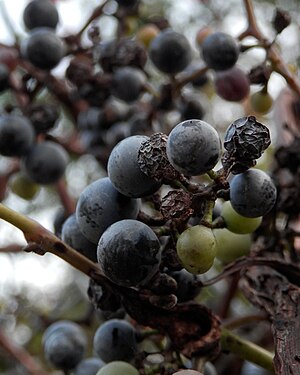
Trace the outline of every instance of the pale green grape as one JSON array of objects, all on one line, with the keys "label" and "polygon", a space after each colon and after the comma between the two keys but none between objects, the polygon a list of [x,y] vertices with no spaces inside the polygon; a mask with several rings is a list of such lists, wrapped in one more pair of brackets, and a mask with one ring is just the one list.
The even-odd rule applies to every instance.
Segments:
[{"label": "pale green grape", "polygon": [[227,229],[234,233],[241,234],[251,233],[255,231],[260,225],[262,221],[262,217],[249,218],[241,215],[236,212],[229,201],[227,201],[222,205],[221,214],[225,222]]},{"label": "pale green grape", "polygon": [[212,266],[215,258],[216,252],[216,244],[215,239],[213,233],[211,229],[205,226],[201,225],[197,225],[187,229],[179,236],[176,247],[178,256],[182,264],[185,269],[193,274],[200,274],[204,273],[209,270]]},{"label": "pale green grape", "polygon": [[139,373],[137,369],[130,364],[126,362],[122,361],[113,361],[105,365],[98,371],[96,375],[139,375]]}]

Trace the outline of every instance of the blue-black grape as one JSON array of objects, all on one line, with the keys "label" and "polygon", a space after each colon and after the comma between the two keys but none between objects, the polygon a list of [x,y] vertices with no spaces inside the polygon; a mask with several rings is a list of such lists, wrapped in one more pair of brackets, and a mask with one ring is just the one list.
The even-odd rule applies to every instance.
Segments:
[{"label": "blue-black grape", "polygon": [[64,148],[60,145],[52,141],[46,141],[39,143],[35,144],[30,150],[27,155],[22,158],[22,164],[21,166],[25,174],[29,177],[35,182],[39,184],[52,184],[58,181],[63,175],[65,171],[68,161],[68,155]]},{"label": "blue-black grape", "polygon": [[234,66],[239,56],[239,48],[237,43],[234,38],[227,34],[222,32],[216,32],[210,34],[206,36],[201,46],[202,50],[202,55],[203,59],[209,68],[211,68],[217,71],[221,70],[225,70],[229,69]]},{"label": "blue-black grape", "polygon": [[174,74],[178,73],[185,69],[189,65],[192,56],[191,49],[189,42],[186,37],[182,34],[176,32],[171,29],[167,29],[160,32],[152,41],[149,47],[149,56],[154,65],[161,71],[165,73]]},{"label": "blue-black grape", "polygon": [[79,325],[71,321],[63,320],[54,323],[47,328],[43,335],[42,342],[45,357],[50,364],[55,367],[63,370],[68,371],[76,367],[79,362],[83,359],[86,350],[87,342],[86,335]]},{"label": "blue-black grape", "polygon": [[96,375],[97,373],[105,364],[100,358],[94,357],[91,357],[84,359],[78,363],[72,374],[73,375]]},{"label": "blue-black grape", "polygon": [[63,57],[65,52],[65,47],[63,42],[61,38],[54,33],[50,28],[36,28],[31,31],[28,37],[23,40],[21,44],[21,55],[32,63],[35,67],[46,70],[50,70],[57,66]]},{"label": "blue-black grape", "polygon": [[113,149],[108,160],[108,175],[112,183],[116,188],[119,191],[123,194],[129,197],[136,198],[146,196],[151,194],[158,190],[161,185],[161,183],[149,177],[141,171],[138,161],[138,152],[141,145],[144,141],[149,140],[148,136],[135,135],[126,138],[119,142]]},{"label": "blue-black grape", "polygon": [[56,104],[52,103],[45,103],[41,104],[35,104],[29,107],[28,116],[30,119],[37,134],[43,133],[47,132],[55,126],[59,117],[59,110]]},{"label": "blue-black grape", "polygon": [[137,351],[137,336],[135,328],[128,322],[122,319],[111,319],[101,324],[99,328],[96,331],[94,336],[93,345],[94,352],[105,362],[109,362],[117,360],[129,361],[132,360]]},{"label": "blue-black grape", "polygon": [[112,81],[112,94],[116,97],[126,102],[130,103],[138,99],[143,90],[145,86],[146,81],[146,77],[142,70],[135,67],[126,66],[128,67],[121,67],[115,70],[113,74]]},{"label": "blue-black grape", "polygon": [[235,211],[239,214],[246,217],[257,217],[266,215],[273,207],[276,201],[277,195],[276,187],[270,176],[262,170],[256,169],[249,169],[242,173],[234,175],[234,176],[230,182],[230,201]]},{"label": "blue-black grape", "polygon": [[95,181],[86,187],[80,195],[76,208],[76,216],[78,225],[81,231],[87,239],[96,244],[98,244],[99,239],[102,234],[107,228],[109,226],[115,222],[124,219],[135,219],[138,214],[140,206],[140,199],[133,199],[123,195],[113,185],[108,177],[104,177]]},{"label": "blue-black grape", "polygon": [[5,115],[0,115],[0,154],[6,156],[22,156],[28,153],[34,142],[35,136],[34,128],[31,123],[26,117],[14,114],[9,114]]},{"label": "blue-black grape", "polygon": [[173,128],[168,137],[167,145],[166,149],[168,158],[173,167],[180,172],[186,175],[197,175],[205,173],[212,169],[218,161],[221,155],[221,140],[216,130],[209,123],[196,119],[192,119],[181,122]]},{"label": "blue-black grape", "polygon": [[23,14],[23,21],[27,29],[31,30],[38,27],[47,27],[55,29],[58,23],[59,19],[59,15],[56,7],[52,1],[48,0],[33,0],[28,3],[24,9]]},{"label": "blue-black grape", "polygon": [[157,237],[151,228],[147,225],[137,220],[128,219],[124,219],[113,224],[103,233],[99,240],[97,254],[98,260],[105,275],[116,284],[127,286],[145,285],[151,279],[158,270],[161,259],[160,243]]},{"label": "blue-black grape", "polygon": [[177,283],[177,290],[173,293],[177,296],[178,302],[184,302],[189,301],[193,299],[200,293],[201,287],[200,281],[198,276],[193,274],[184,269],[177,271],[168,271],[168,274],[173,278],[174,278]]},{"label": "blue-black grape", "polygon": [[91,260],[95,262],[97,261],[97,245],[88,240],[82,233],[77,222],[76,218],[76,214],[73,214],[68,217],[68,219],[63,223],[61,235],[63,241],[70,246]]},{"label": "blue-black grape", "polygon": [[215,78],[215,83],[216,91],[219,96],[225,100],[229,101],[236,102],[243,100],[248,96],[250,89],[250,81],[247,75],[243,70],[236,66],[235,66],[230,69],[223,71],[217,72]]}]

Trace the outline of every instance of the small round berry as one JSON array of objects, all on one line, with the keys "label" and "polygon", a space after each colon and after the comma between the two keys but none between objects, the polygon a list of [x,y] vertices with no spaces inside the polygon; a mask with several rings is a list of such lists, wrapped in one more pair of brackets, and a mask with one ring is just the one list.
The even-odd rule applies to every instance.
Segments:
[{"label": "small round berry", "polygon": [[58,23],[59,19],[59,15],[56,7],[52,1],[48,0],[33,0],[28,3],[23,12],[23,21],[27,29],[31,30],[38,27],[47,27],[55,29]]},{"label": "small round berry", "polygon": [[216,130],[209,124],[207,122],[196,119],[192,119],[181,122],[173,128],[168,137],[167,145],[166,149],[168,158],[174,168],[183,174],[193,176],[205,173],[212,169],[217,163],[221,155],[221,140]]},{"label": "small round berry", "polygon": [[237,43],[234,38],[229,35],[225,33],[220,32],[212,33],[205,37],[201,46],[203,59],[209,68],[211,68],[217,71],[230,69],[237,62],[239,55],[239,48]]},{"label": "small round berry", "polygon": [[124,101],[129,103],[134,101],[138,99],[144,88],[146,81],[146,77],[144,73],[140,69],[133,67],[121,67],[116,70],[113,74],[112,81],[112,94],[116,97]]},{"label": "small round berry", "polygon": [[126,375],[139,375],[139,371],[132,365],[126,362],[122,361],[112,361],[101,368],[97,375]]}]

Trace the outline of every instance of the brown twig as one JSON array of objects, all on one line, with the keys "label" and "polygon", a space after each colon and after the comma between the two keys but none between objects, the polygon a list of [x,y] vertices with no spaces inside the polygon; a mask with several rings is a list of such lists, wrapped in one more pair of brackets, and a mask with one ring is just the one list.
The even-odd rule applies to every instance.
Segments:
[{"label": "brown twig", "polygon": [[4,333],[0,328],[0,346],[14,359],[19,363],[27,370],[30,375],[49,375],[49,373],[44,370],[34,357],[33,357],[23,348],[14,343],[11,338],[4,334]]}]

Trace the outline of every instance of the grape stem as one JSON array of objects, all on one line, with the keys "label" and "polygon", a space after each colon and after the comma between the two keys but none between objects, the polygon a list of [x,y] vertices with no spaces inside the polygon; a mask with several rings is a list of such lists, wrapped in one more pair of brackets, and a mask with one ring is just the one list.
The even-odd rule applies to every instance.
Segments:
[{"label": "grape stem", "polygon": [[221,330],[221,346],[222,350],[226,352],[230,352],[236,354],[240,358],[249,361],[258,365],[268,370],[272,373],[274,373],[273,360],[273,354],[261,347],[247,340],[241,338],[233,333],[227,329],[223,327]]}]

